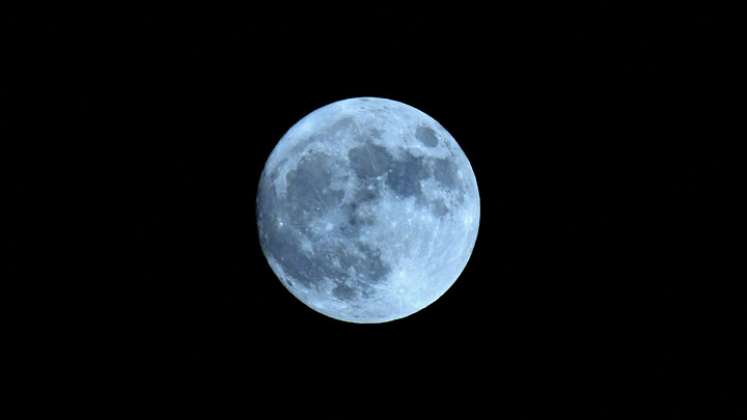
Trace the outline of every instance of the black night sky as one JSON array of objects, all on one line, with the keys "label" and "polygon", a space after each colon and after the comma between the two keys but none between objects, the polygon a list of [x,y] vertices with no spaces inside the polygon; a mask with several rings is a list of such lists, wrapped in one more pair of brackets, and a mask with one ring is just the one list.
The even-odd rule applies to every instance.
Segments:
[{"label": "black night sky", "polygon": [[[3,66],[12,70],[2,81],[2,132],[6,219],[6,298],[22,307],[9,318],[25,354],[60,388],[76,382],[107,412],[148,401],[189,408],[215,393],[240,414],[252,416],[266,406],[349,417],[349,413],[448,410],[500,418],[744,418],[745,300],[727,263],[737,257],[732,217],[738,196],[729,145],[739,139],[726,126],[737,114],[730,104],[730,27],[719,12],[698,7],[640,8],[598,2],[575,6],[500,6],[493,9],[408,9],[375,5],[347,10],[254,9],[70,10],[3,14]],[[274,276],[260,251],[255,221],[255,195],[260,172],[275,143],[300,117],[330,102],[354,96],[378,96],[402,101],[430,114],[452,133],[472,163],[481,193],[481,227],[475,250],[463,275],[438,302],[408,318],[381,325],[352,325],[318,315],[291,296]],[[171,396],[198,395],[180,404]]]}]

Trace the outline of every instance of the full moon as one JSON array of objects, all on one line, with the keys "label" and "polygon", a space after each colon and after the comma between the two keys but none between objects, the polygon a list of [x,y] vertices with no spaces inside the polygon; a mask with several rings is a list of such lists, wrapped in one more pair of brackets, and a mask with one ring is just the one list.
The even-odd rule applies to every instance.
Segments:
[{"label": "full moon", "polygon": [[300,120],[282,137],[267,160],[260,179],[257,197],[257,221],[261,248],[271,268],[285,287],[299,300],[316,311],[332,318],[353,323],[380,323],[407,317],[433,303],[451,287],[464,269],[475,245],[480,220],[480,201],[475,175],[465,154],[452,136],[433,118],[411,106],[390,99],[363,97],[342,100],[317,109]]}]

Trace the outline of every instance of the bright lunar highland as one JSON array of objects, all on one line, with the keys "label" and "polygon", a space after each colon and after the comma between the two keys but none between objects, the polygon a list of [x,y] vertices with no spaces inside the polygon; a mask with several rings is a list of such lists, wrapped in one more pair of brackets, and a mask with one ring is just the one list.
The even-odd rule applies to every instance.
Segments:
[{"label": "bright lunar highland", "polygon": [[433,303],[456,281],[468,262],[476,241],[480,216],[480,200],[475,176],[467,158],[453,137],[434,119],[415,108],[397,101],[379,98],[364,97],[338,101],[318,109],[301,119],[279,141],[267,161],[261,176],[257,197],[257,221],[261,247],[274,273],[294,296],[313,309],[335,319],[356,323],[380,323],[406,317]]}]

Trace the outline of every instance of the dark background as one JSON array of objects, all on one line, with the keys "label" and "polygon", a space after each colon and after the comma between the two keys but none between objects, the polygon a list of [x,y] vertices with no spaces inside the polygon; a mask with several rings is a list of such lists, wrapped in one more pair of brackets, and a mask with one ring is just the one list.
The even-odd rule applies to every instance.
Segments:
[{"label": "dark background", "polygon": [[[40,375],[65,388],[80,382],[95,395],[115,397],[109,408],[161,400],[184,389],[199,396],[177,406],[190,407],[215,392],[247,414],[261,406],[338,414],[379,411],[397,413],[400,406],[421,412],[451,408],[513,418],[544,418],[549,415],[597,418],[744,418],[744,298],[727,263],[737,257],[733,206],[742,190],[735,189],[731,145],[739,139],[726,125],[736,116],[730,82],[733,28],[722,19],[726,12],[689,6],[636,8],[600,2],[573,7],[532,5],[486,9],[372,7],[356,9],[282,9],[58,10],[3,14],[4,61],[11,74],[3,77],[3,142],[9,209],[6,272],[20,291],[9,292],[9,322],[22,335],[22,350],[46,367]],[[284,132],[302,116],[330,102],[354,96],[380,96],[405,102],[431,115],[451,132],[472,162],[481,193],[482,219],[476,249],[461,279],[436,303],[406,319],[380,325],[352,325],[320,316],[293,298],[276,279],[259,250],[254,211],[256,188],[264,161]]]}]

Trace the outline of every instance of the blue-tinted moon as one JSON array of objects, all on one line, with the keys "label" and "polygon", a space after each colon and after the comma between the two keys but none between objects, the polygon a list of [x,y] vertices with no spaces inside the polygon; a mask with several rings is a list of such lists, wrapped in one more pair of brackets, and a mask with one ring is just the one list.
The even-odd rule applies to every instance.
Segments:
[{"label": "blue-tinted moon", "polygon": [[284,135],[268,158],[260,179],[257,198],[257,222],[261,247],[274,273],[294,296],[314,310],[335,319],[357,323],[381,323],[405,317],[423,309],[444,294],[465,268],[475,244],[480,220],[480,202],[476,179],[468,159],[453,137],[434,119],[415,108],[397,101],[379,98],[354,98],[331,103],[305,116]]}]

